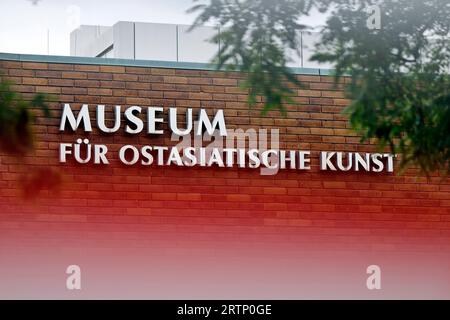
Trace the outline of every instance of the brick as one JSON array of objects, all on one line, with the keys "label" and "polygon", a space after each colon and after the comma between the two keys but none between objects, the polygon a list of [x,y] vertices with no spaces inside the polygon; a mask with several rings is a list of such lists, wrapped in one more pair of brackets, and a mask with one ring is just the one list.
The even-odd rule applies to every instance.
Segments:
[{"label": "brick", "polygon": [[188,84],[203,85],[209,85],[213,83],[213,80],[209,78],[190,78],[192,77],[188,78]]},{"label": "brick", "polygon": [[202,199],[202,198],[201,194],[193,193],[180,193],[176,195],[176,199],[182,201],[201,201]]},{"label": "brick", "polygon": [[268,188],[264,188],[263,190],[264,194],[273,195],[282,195],[287,194],[287,192],[286,188],[279,188],[272,187]]},{"label": "brick", "polygon": [[138,76],[134,74],[128,74],[122,73],[124,74],[113,74],[113,80],[118,81],[138,81]]},{"label": "brick", "polygon": [[112,96],[112,91],[111,89],[97,88],[88,88],[88,94],[91,95]]},{"label": "brick", "polygon": [[232,101],[236,101],[237,99],[236,95],[226,94],[213,94],[213,100]]},{"label": "brick", "polygon": [[214,85],[227,86],[236,86],[237,84],[237,80],[235,79],[219,78],[215,78],[213,79],[213,83]]},{"label": "brick", "polygon": [[146,74],[151,72],[150,71],[148,68],[138,67],[126,67],[125,70],[126,73],[142,74]]},{"label": "brick", "polygon": [[151,74],[156,75],[175,75],[175,69],[171,69],[155,68],[151,68],[150,70]]},{"label": "brick", "polygon": [[36,74],[35,73],[33,70],[15,69],[10,69],[9,68],[8,73],[10,76],[25,77],[32,77]]},{"label": "brick", "polygon": [[167,83],[171,83],[178,84],[176,83],[183,84],[187,84],[188,82],[187,78],[186,77],[176,76],[164,76],[163,79],[164,82]]},{"label": "brick", "polygon": [[334,134],[334,130],[333,129],[325,128],[311,128],[310,130],[312,135],[332,135]]},{"label": "brick", "polygon": [[235,194],[230,194],[226,195],[226,201],[237,202],[250,202],[251,199],[249,195]]},{"label": "brick", "polygon": [[100,66],[100,72],[111,73],[125,73],[125,67],[123,66],[116,66],[102,65],[104,66]]},{"label": "brick", "polygon": [[150,99],[144,98],[138,98],[130,97],[126,97],[125,100],[127,104],[133,105],[137,105],[141,106],[150,105]]},{"label": "brick", "polygon": [[335,99],[333,100],[335,105],[347,106],[351,104],[351,101],[347,99]]},{"label": "brick", "polygon": [[296,77],[298,78],[298,80],[302,82],[320,82],[320,77],[318,76],[301,75],[300,75]]},{"label": "brick", "polygon": [[310,83],[310,89],[317,90],[326,90],[341,89],[343,88],[342,85],[335,86],[333,83]]},{"label": "brick", "polygon": [[47,85],[48,83],[48,79],[44,78],[23,78],[22,80],[22,84],[29,85]]},{"label": "brick", "polygon": [[345,96],[344,92],[340,91],[322,91],[322,97],[333,98],[345,98]]},{"label": "brick", "polygon": [[75,87],[88,88],[96,88],[100,87],[100,82],[97,80],[74,80],[74,85]]},{"label": "brick", "polygon": [[46,63],[28,62],[24,62],[22,63],[23,69],[31,69],[44,70],[48,69],[48,64]]},{"label": "brick", "polygon": [[311,104],[324,105],[332,105],[333,103],[333,99],[325,98],[311,98],[310,101]]},{"label": "brick", "polygon": [[83,71],[94,72],[98,72],[100,71],[100,67],[96,65],[74,65],[74,70],[77,71]]},{"label": "brick", "polygon": [[320,97],[321,95],[321,91],[315,90],[297,90],[297,92],[298,96],[315,97]]},{"label": "brick", "polygon": [[53,94],[57,94],[61,93],[61,89],[60,87],[42,86],[37,86],[35,90],[36,90],[36,92],[46,93]]},{"label": "brick", "polygon": [[201,76],[201,71],[199,70],[191,70],[175,69],[175,73],[176,75],[193,76]]},{"label": "brick", "polygon": [[72,94],[83,95],[87,95],[87,88],[78,88],[64,87],[61,89],[63,94]]},{"label": "brick", "polygon": [[49,85],[56,86],[67,87],[67,86],[71,87],[74,85],[74,81],[70,79],[49,79],[48,81]]},{"label": "brick", "polygon": [[61,78],[78,79],[87,79],[87,74],[86,72],[82,72],[74,71],[75,72],[67,71],[63,71],[61,76],[63,77]]},{"label": "brick", "polygon": [[172,92],[168,91],[170,92],[164,92],[163,97],[169,99],[185,99],[189,98],[189,93],[185,92]]},{"label": "brick", "polygon": [[96,72],[94,73],[87,73],[88,79],[93,80],[112,80],[113,78],[113,74],[107,73],[102,73]]},{"label": "brick", "polygon": [[19,61],[11,61],[1,60],[0,63],[0,67],[7,69],[18,69],[22,68],[22,63]]},{"label": "brick", "polygon": [[324,188],[328,188],[337,189],[341,188],[342,189],[346,188],[346,182],[338,181],[324,181],[323,184]]},{"label": "brick", "polygon": [[74,66],[71,64],[55,63],[57,64],[50,63],[52,64],[48,64],[48,69],[51,70],[71,71],[74,70]]},{"label": "brick", "polygon": [[[117,86],[115,87],[125,87],[128,89],[151,90],[150,89],[152,88],[151,84],[143,82],[125,82],[127,83],[121,82],[116,81],[111,83],[117,83]],[[103,87],[103,84],[102,85]]]},{"label": "brick", "polygon": [[191,93],[188,93],[188,97],[189,99],[200,100],[212,100],[213,98],[212,94],[208,93],[200,92],[195,92]]},{"label": "brick", "polygon": [[61,78],[62,74],[62,72],[60,71],[46,71],[36,70],[35,73],[36,77],[47,78]]}]

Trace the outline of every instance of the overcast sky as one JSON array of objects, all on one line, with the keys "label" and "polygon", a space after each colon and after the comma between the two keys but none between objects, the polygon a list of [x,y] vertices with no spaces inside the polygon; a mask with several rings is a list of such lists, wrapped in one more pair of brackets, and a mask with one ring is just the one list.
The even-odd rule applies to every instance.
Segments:
[{"label": "overcast sky", "polygon": [[[0,0],[0,52],[61,55],[70,55],[70,32],[80,24],[95,25],[112,25],[118,21],[128,21],[151,22],[182,24],[190,24],[196,16],[186,14],[186,10],[192,6],[192,0]],[[47,45],[47,37],[49,33],[49,51]],[[34,6],[33,2],[38,2]]]}]

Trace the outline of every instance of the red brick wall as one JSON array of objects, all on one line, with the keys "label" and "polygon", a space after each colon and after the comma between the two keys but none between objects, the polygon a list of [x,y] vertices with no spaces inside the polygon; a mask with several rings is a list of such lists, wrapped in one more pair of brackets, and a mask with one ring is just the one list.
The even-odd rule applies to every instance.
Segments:
[{"label": "red brick wall", "polygon": [[[14,88],[28,98],[39,92],[50,93],[57,101],[51,103],[52,117],[47,119],[38,112],[34,128],[36,141],[34,151],[20,158],[5,154],[0,154],[0,231],[4,243],[19,236],[24,243],[35,244],[50,231],[74,241],[96,239],[99,244],[103,241],[141,243],[135,239],[150,238],[162,240],[166,232],[190,234],[190,239],[232,239],[235,233],[257,242],[264,236],[274,241],[290,236],[290,241],[308,238],[308,246],[315,246],[331,236],[357,248],[393,249],[397,244],[418,246],[422,244],[439,251],[448,248],[450,233],[450,182],[448,178],[416,176],[415,169],[401,175],[385,173],[322,172],[317,169],[317,158],[311,171],[282,170],[276,176],[261,176],[258,170],[229,168],[125,167],[113,156],[110,166],[87,166],[73,163],[59,164],[58,149],[61,142],[74,142],[77,137],[88,136],[92,143],[106,143],[114,154],[123,144],[144,145],[171,145],[169,133],[160,138],[143,134],[128,136],[121,131],[108,135],[95,130],[89,136],[82,131],[75,133],[60,133],[58,128],[63,103],[70,103],[75,111],[83,104],[90,104],[94,112],[96,104],[178,107],[180,112],[187,107],[208,109],[209,114],[218,109],[224,109],[228,128],[280,129],[281,149],[321,151],[375,151],[374,146],[360,143],[358,136],[350,130],[346,117],[341,112],[349,102],[343,98],[342,87],[333,88],[332,77],[324,76],[298,75],[305,85],[287,106],[286,118],[274,111],[262,117],[260,104],[251,110],[246,103],[247,96],[238,87],[242,74],[195,70],[99,65],[64,64],[0,61],[0,69],[15,83]],[[58,192],[42,190],[37,198],[25,200],[20,182],[35,168],[52,167],[60,173],[62,180]]]}]

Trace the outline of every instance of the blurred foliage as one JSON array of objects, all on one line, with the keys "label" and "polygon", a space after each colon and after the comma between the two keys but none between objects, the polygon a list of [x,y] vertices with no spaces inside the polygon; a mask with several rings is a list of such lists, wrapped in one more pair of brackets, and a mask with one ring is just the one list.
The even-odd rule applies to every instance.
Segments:
[{"label": "blurred foliage", "polygon": [[11,83],[0,76],[0,149],[9,153],[17,155],[22,155],[33,148],[33,135],[31,126],[33,118],[31,111],[32,108],[39,108],[43,110],[46,116],[49,116],[49,111],[45,95],[40,93],[35,95],[31,101],[26,100],[19,94],[11,89]]},{"label": "blurred foliage", "polygon": [[23,196],[27,199],[34,199],[39,195],[42,190],[49,190],[53,193],[59,193],[59,187],[62,181],[61,173],[54,168],[50,167],[36,167],[31,170],[23,178],[20,182],[22,187]]},{"label": "blurred foliage", "polygon": [[33,123],[33,109],[42,110],[46,117],[51,116],[47,102],[52,98],[42,93],[35,94],[31,100],[26,100],[18,93],[12,89],[12,83],[0,76],[0,151],[4,154],[10,154],[17,157],[17,166],[24,165],[28,167],[21,181],[20,181],[25,198],[35,198],[44,189],[55,191],[61,182],[61,176],[55,169],[47,167],[25,165],[21,161],[22,157],[28,152],[33,150],[34,144],[32,125]]},{"label": "blurred foliage", "polygon": [[[321,29],[322,38],[312,59],[319,62],[329,62],[335,65],[336,84],[341,76],[351,76],[351,81],[346,87],[347,96],[353,103],[346,109],[352,125],[362,136],[363,140],[377,138],[381,147],[390,146],[392,153],[402,154],[402,167],[411,164],[418,165],[426,174],[440,169],[450,174],[450,77],[450,2],[446,0],[387,0],[383,1],[355,0],[212,0],[207,4],[196,4],[189,12],[199,12],[194,27],[210,22],[219,23],[222,32],[211,40],[220,44],[220,51],[215,58],[219,68],[236,69],[249,73],[244,85],[250,89],[249,103],[254,104],[259,95],[265,98],[264,112],[276,108],[285,110],[293,85],[298,86],[298,81],[286,66],[288,60],[286,49],[295,50],[299,48],[297,33],[309,28],[299,22],[314,9],[327,14],[327,21]],[[366,24],[372,13],[368,11],[374,3],[381,11],[381,25],[379,30],[370,30]]]},{"label": "blurred foliage", "polygon": [[199,4],[191,8],[188,12],[202,11],[196,20],[191,29],[203,24],[214,18],[221,25],[221,32],[211,40],[216,43],[220,43],[220,50],[213,62],[220,68],[225,68],[229,70],[239,70],[248,73],[247,81],[243,82],[243,87],[249,90],[249,104],[254,105],[257,101],[258,96],[264,96],[266,108],[262,111],[265,112],[276,107],[284,111],[283,102],[290,102],[289,96],[294,93],[292,89],[286,82],[294,83],[297,87],[300,84],[295,75],[292,74],[286,65],[288,61],[283,48],[289,48],[299,53],[300,42],[297,34],[297,30],[303,30],[307,27],[297,22],[299,13],[307,13],[311,5],[306,5],[304,1],[229,1],[213,0],[210,5]]}]

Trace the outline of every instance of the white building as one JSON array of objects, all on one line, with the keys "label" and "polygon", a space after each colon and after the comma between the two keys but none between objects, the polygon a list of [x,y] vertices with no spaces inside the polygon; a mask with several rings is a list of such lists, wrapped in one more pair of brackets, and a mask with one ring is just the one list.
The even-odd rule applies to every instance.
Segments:
[{"label": "white building", "polygon": [[[152,23],[130,22],[121,21],[111,26],[100,26],[82,25],[71,33],[71,39],[70,52],[71,56],[116,58],[127,59],[208,63],[214,55],[218,52],[220,44],[214,44],[207,41],[220,31],[219,28],[202,26],[188,32],[190,25],[183,25]],[[289,50],[291,61],[288,65],[292,67],[321,68],[330,68],[331,66],[308,61],[314,44],[318,38],[318,34],[298,33],[301,41],[300,55]]]}]

